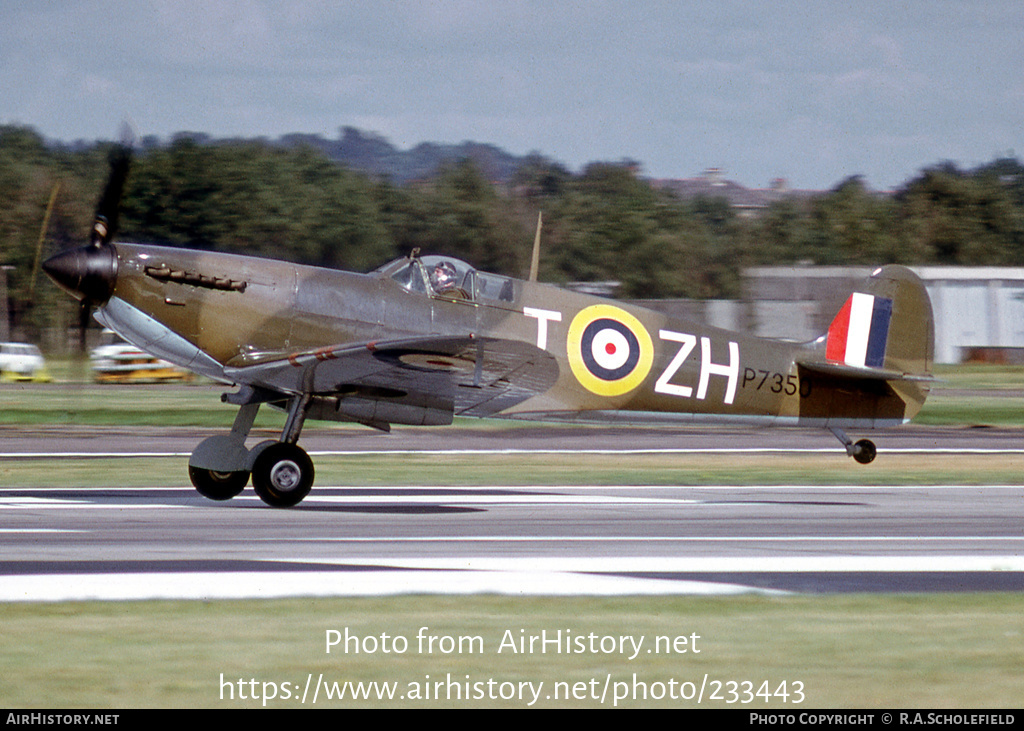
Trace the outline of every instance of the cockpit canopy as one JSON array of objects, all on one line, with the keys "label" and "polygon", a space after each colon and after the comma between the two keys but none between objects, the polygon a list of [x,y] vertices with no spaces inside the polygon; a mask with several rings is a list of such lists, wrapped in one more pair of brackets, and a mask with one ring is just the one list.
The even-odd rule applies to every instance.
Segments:
[{"label": "cockpit canopy", "polygon": [[414,257],[394,261],[377,271],[389,277],[410,291],[444,298],[477,301],[506,302],[511,303],[514,298],[514,279],[478,271],[465,262],[448,256],[431,255],[423,257]]}]

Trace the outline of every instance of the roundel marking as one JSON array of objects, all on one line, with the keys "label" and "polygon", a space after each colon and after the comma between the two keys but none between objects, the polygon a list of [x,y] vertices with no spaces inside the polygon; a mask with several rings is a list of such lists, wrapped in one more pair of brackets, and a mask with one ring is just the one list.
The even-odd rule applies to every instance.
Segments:
[{"label": "roundel marking", "polygon": [[568,329],[567,348],[570,367],[577,380],[588,390],[601,396],[617,396],[627,393],[640,385],[649,374],[653,361],[653,345],[650,336],[639,320],[620,308],[611,305],[599,304],[582,309],[573,319]]}]

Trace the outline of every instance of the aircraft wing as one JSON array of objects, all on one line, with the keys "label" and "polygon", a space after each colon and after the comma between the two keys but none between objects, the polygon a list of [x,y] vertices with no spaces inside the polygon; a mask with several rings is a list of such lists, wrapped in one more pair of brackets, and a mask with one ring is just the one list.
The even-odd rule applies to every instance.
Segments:
[{"label": "aircraft wing", "polygon": [[[369,403],[391,405],[400,413],[401,407],[430,409],[451,415],[489,416],[549,389],[559,377],[556,359],[545,351],[525,342],[493,338],[433,336],[400,340],[331,346],[262,358],[254,364],[229,363],[224,374],[233,381],[285,394],[306,394],[338,398],[340,413],[351,413],[350,406],[361,414]],[[374,410],[375,417],[355,420],[408,422],[386,416],[388,409]]]}]

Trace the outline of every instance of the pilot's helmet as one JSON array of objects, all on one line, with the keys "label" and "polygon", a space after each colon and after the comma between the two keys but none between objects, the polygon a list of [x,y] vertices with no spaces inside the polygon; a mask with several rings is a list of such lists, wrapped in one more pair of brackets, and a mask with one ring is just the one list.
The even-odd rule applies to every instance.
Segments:
[{"label": "pilot's helmet", "polygon": [[435,291],[441,291],[455,287],[456,269],[450,262],[442,261],[435,265],[431,273],[430,278],[431,284]]}]

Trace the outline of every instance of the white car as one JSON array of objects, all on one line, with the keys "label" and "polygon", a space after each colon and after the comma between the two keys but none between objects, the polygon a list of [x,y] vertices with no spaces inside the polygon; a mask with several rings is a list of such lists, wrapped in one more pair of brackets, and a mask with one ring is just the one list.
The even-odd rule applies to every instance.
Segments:
[{"label": "white car", "polygon": [[0,381],[23,381],[46,382],[52,380],[48,374],[43,356],[37,346],[30,344],[10,342],[12,343],[0,343]]},{"label": "white car", "polygon": [[167,361],[158,358],[126,342],[110,330],[104,330],[101,339],[101,345],[91,351],[90,358],[95,381],[102,383],[118,383],[184,381],[192,380],[192,375],[189,371],[182,369]]}]

